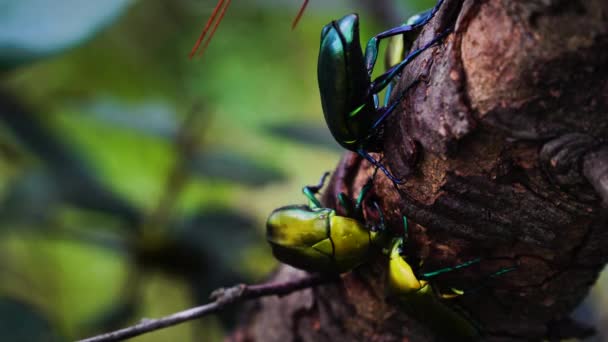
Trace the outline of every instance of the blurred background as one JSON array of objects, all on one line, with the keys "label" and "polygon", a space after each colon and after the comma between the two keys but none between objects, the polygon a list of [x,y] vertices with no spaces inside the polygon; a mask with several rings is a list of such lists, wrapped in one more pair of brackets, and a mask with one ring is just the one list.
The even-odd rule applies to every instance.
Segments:
[{"label": "blurred background", "polygon": [[[0,341],[67,341],[130,325],[145,317],[158,317],[207,302],[209,293],[216,288],[242,282],[261,282],[277,267],[264,238],[265,219],[274,207],[306,202],[300,191],[303,185],[316,183],[323,172],[333,170],[342,152],[325,127],[317,87],[316,64],[321,26],[350,12],[361,13],[362,39],[402,22],[411,15],[434,5],[434,1],[311,1],[296,30],[289,29],[302,1],[296,0],[233,1],[203,57],[190,60],[187,55],[216,4],[216,0],[143,1],[7,0],[0,2]],[[158,341],[221,340],[236,321],[238,309],[139,337],[134,341]],[[605,322],[608,316],[601,309],[602,293],[596,289],[576,314],[589,323]]]}]

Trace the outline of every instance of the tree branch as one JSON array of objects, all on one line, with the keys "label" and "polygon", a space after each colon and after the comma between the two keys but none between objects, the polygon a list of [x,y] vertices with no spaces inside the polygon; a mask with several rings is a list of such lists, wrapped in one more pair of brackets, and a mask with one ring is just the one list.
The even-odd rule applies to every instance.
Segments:
[{"label": "tree branch", "polygon": [[119,341],[123,340],[192,320],[216,312],[229,305],[244,301],[258,298],[266,296],[283,296],[293,292],[312,287],[325,283],[335,281],[340,278],[334,277],[328,277],[320,275],[310,275],[296,280],[281,282],[274,282],[252,285],[240,284],[227,288],[220,288],[214,291],[210,296],[214,301],[207,304],[189,309],[158,319],[143,319],[140,323],[133,326],[81,340],[78,342],[100,342]]}]

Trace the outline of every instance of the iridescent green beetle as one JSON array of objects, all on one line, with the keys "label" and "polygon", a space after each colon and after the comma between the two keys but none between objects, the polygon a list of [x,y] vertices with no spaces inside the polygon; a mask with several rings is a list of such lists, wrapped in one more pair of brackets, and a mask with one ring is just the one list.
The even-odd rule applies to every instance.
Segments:
[{"label": "iridescent green beetle", "polygon": [[351,14],[327,24],[322,30],[320,50],[318,60],[318,82],[322,106],[326,122],[331,133],[338,143],[346,149],[356,152],[382,171],[394,182],[401,183],[379,162],[367,153],[379,150],[379,132],[384,121],[395,109],[409,88],[413,87],[419,81],[416,80],[400,94],[393,103],[384,107],[379,107],[377,94],[388,86],[391,82],[410,62],[424,51],[445,37],[452,29],[447,30],[401,60],[383,74],[372,81],[371,77],[377,58],[380,41],[386,38],[416,32],[432,18],[444,1],[440,0],[436,6],[412,25],[405,25],[390,29],[371,38],[368,42],[363,54],[359,40],[359,20],[357,14]]}]

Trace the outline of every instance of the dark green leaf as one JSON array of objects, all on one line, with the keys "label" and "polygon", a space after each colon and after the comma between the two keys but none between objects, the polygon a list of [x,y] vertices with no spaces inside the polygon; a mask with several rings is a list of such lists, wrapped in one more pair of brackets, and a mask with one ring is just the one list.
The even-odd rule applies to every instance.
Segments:
[{"label": "dark green leaf", "polygon": [[110,303],[110,307],[99,314],[91,320],[84,324],[86,328],[83,330],[101,333],[118,329],[126,326],[131,323],[138,313],[139,305],[139,298],[140,294],[137,292],[142,290],[140,289],[139,278],[134,280],[135,283],[132,282],[128,284],[129,289],[128,298],[122,298],[122,300],[118,302]]},{"label": "dark green leaf", "polygon": [[94,117],[99,120],[125,129],[134,130],[141,133],[173,140],[177,135],[179,128],[179,123],[176,118],[173,108],[162,102],[147,102],[136,105],[129,105],[106,98],[102,98],[89,104],[84,108],[86,112],[91,112]]},{"label": "dark green leaf", "polygon": [[38,341],[42,342],[59,341],[59,338],[47,319],[38,311],[33,307],[27,304],[14,299],[13,298],[0,298],[0,341],[23,342]]},{"label": "dark green leaf", "polygon": [[179,222],[163,237],[163,244],[159,247],[139,250],[137,258],[141,265],[147,268],[159,269],[168,273],[184,278],[207,293],[217,287],[243,280],[234,264],[239,261],[242,256],[241,252],[260,238],[256,232],[254,221],[240,213],[223,209],[212,211],[207,211]]},{"label": "dark green leaf", "polygon": [[7,94],[0,93],[0,118],[17,138],[21,141],[23,145],[45,163],[53,180],[49,189],[57,190],[60,195],[52,195],[80,207],[110,213],[121,217],[134,225],[139,221],[139,213],[132,205],[104,186],[85,163],[55,133],[43,124],[39,117],[29,112]]},{"label": "dark green leaf", "polygon": [[220,210],[202,212],[201,213],[187,220],[180,230],[179,233],[181,243],[189,248],[203,251],[207,254],[211,255],[217,260],[227,267],[234,263],[235,259],[238,255],[238,251],[245,248],[258,238],[256,231],[254,220],[234,211]]},{"label": "dark green leaf", "polygon": [[267,129],[271,134],[300,143],[319,147],[334,151],[343,151],[343,149],[334,139],[329,131],[325,126],[309,124],[310,123],[284,123],[267,127]]},{"label": "dark green leaf", "polygon": [[249,159],[226,151],[214,151],[203,154],[199,154],[191,163],[191,169],[195,175],[231,181],[250,186],[261,186],[273,182],[279,182],[285,179],[284,175],[278,171],[271,169]]},{"label": "dark green leaf", "polygon": [[2,222],[0,228],[15,228],[21,225],[32,226],[36,226],[47,221],[52,214],[54,207],[60,200],[60,194],[56,186],[47,174],[40,172],[31,172],[23,175],[9,187],[7,193],[0,203],[0,218]]}]

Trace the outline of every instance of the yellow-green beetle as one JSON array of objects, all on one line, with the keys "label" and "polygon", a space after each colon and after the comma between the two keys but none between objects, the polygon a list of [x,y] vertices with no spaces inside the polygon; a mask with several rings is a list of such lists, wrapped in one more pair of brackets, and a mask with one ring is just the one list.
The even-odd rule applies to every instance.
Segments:
[{"label": "yellow-green beetle", "polygon": [[403,255],[403,238],[394,238],[390,251],[390,260],[388,270],[388,282],[390,294],[398,299],[405,310],[415,318],[438,335],[452,340],[463,341],[472,341],[480,339],[480,329],[473,321],[465,317],[462,312],[444,303],[444,299],[452,299],[465,293],[455,290],[447,294],[440,293],[431,283],[430,279],[434,276],[477,263],[479,259],[474,260],[455,266],[417,276],[411,266]]},{"label": "yellow-green beetle", "polygon": [[357,201],[354,205],[342,194],[338,197],[341,204],[349,216],[340,216],[332,209],[323,207],[315,196],[322,187],[328,173],[323,175],[319,185],[303,187],[303,192],[309,200],[309,205],[298,205],[281,207],[273,211],[267,221],[267,239],[271,246],[274,254],[278,260],[298,268],[313,272],[332,273],[336,274],[348,271],[364,262],[375,245],[382,245],[385,235],[383,227],[368,227],[363,223],[362,204],[363,199],[371,186],[371,181],[362,189]]},{"label": "yellow-green beetle", "polygon": [[[376,204],[380,220],[380,225],[368,227],[363,222],[362,204],[366,194],[372,186],[373,176],[362,189],[354,205],[342,193],[338,197],[348,216],[338,216],[335,210],[323,207],[316,197],[329,173],[325,173],[318,186],[304,186],[303,192],[309,200],[309,205],[295,205],[282,207],[273,211],[267,221],[267,238],[277,259],[294,267],[313,272],[336,274],[347,272],[365,262],[373,249],[386,247],[390,241],[385,227],[382,213]],[[421,274],[417,274],[405,258],[404,245],[408,235],[407,219],[403,216],[404,236],[393,238],[389,246],[388,289],[390,296],[397,298],[411,315],[440,335],[457,340],[476,340],[480,338],[480,330],[474,322],[466,318],[459,311],[444,303],[444,299],[454,298],[464,294],[464,291],[454,290],[447,294],[442,293],[430,282],[433,277],[478,263],[481,259],[474,259],[464,263]],[[515,268],[504,268],[491,275],[493,277],[510,271]]]}]

